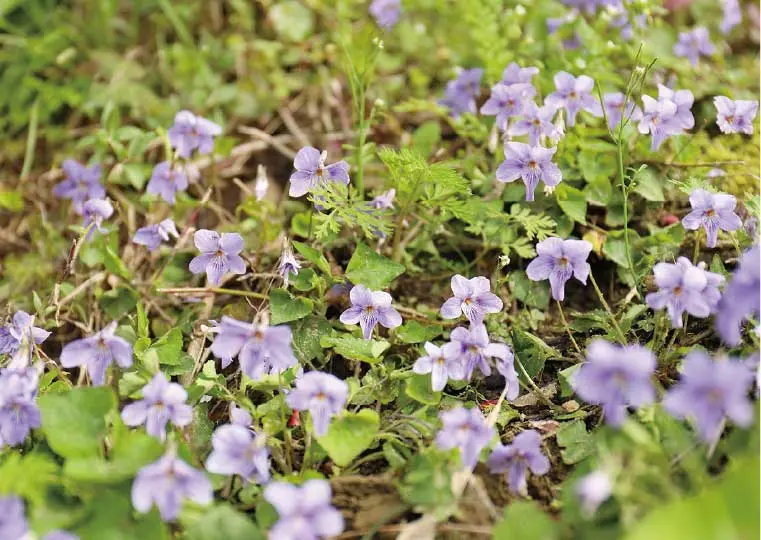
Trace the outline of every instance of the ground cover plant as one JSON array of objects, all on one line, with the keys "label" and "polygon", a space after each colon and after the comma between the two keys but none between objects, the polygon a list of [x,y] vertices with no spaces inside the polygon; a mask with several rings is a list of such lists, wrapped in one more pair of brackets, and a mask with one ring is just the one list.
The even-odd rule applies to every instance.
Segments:
[{"label": "ground cover plant", "polygon": [[759,536],[759,256],[758,6],[736,0],[574,0],[525,3],[519,0],[135,0],[26,1],[0,4],[0,316],[0,539],[148,539],[485,538],[535,540],[627,538],[741,539]]}]

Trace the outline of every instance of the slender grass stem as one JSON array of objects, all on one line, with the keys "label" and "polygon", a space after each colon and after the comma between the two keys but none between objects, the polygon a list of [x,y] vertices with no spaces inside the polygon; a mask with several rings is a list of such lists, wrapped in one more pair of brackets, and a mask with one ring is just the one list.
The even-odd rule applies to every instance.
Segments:
[{"label": "slender grass stem", "polygon": [[268,295],[251,291],[211,287],[189,287],[185,288],[163,288],[157,289],[158,293],[181,295],[187,295],[191,296],[198,295],[225,294],[236,296],[248,297],[266,300],[268,299]]},{"label": "slender grass stem", "polygon": [[551,401],[540,389],[529,375],[522,363],[516,356],[514,360],[518,366],[520,371],[525,378],[528,384],[538,399],[554,411],[558,412],[563,411],[563,409]]},{"label": "slender grass stem", "polygon": [[578,344],[573,335],[569,325],[565,317],[562,305],[557,299],[556,301],[559,311],[560,316],[564,327],[569,337],[572,344],[580,356],[582,352]]},{"label": "slender grass stem", "polygon": [[590,272],[589,278],[603,307],[608,314],[614,328],[621,344],[626,345],[627,341],[625,335],[621,329],[612,310],[603,295],[593,275]]}]

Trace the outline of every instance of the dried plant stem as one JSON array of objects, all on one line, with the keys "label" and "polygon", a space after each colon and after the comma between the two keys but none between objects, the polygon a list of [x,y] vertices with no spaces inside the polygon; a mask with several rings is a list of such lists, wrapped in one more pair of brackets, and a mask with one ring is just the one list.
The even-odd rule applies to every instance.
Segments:
[{"label": "dried plant stem", "polygon": [[572,333],[572,332],[565,317],[561,302],[556,300],[556,301],[559,311],[560,316],[564,327],[569,337],[571,342],[579,355],[582,355],[582,352]]},{"label": "dried plant stem", "polygon": [[592,273],[590,271],[589,278],[596,292],[601,303],[608,314],[618,337],[622,345],[626,345],[627,343],[626,337],[619,325],[614,314],[601,291]]},{"label": "dried plant stem", "polygon": [[251,291],[221,288],[211,287],[188,287],[186,288],[163,288],[157,289],[158,293],[178,295],[193,296],[203,295],[224,294],[268,300],[268,295]]}]

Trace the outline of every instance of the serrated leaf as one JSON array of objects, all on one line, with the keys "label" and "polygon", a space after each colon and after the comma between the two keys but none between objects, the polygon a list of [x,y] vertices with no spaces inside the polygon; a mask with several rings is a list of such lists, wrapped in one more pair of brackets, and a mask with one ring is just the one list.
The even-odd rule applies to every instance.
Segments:
[{"label": "serrated leaf", "polygon": [[320,345],[324,348],[332,347],[337,354],[349,359],[363,361],[372,364],[378,363],[384,351],[389,348],[390,344],[384,340],[367,340],[350,336],[324,336],[320,338]]},{"label": "serrated leaf", "polygon": [[405,271],[405,267],[377,253],[362,242],[357,247],[349,262],[345,274],[350,281],[355,284],[361,284],[372,290],[381,290],[385,288],[397,277]]},{"label": "serrated leaf", "polygon": [[371,445],[379,428],[380,420],[377,412],[371,409],[363,409],[356,413],[346,412],[339,417],[333,419],[326,434],[316,438],[320,445],[337,465],[343,467],[351,463],[353,459],[359,455]]},{"label": "serrated leaf", "polygon": [[270,294],[271,324],[275,325],[296,320],[303,318],[312,313],[314,306],[312,300],[307,298],[294,296],[284,289],[273,289]]}]

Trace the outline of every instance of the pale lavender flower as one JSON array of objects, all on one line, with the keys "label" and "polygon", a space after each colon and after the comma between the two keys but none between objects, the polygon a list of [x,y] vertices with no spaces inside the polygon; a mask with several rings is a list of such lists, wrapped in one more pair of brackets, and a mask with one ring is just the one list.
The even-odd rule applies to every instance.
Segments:
[{"label": "pale lavender flower", "polygon": [[214,355],[223,360],[223,368],[233,357],[238,356],[242,371],[253,380],[257,380],[266,374],[279,374],[298,363],[292,349],[292,331],[287,325],[269,326],[246,323],[224,315],[218,327],[218,334],[212,343],[211,350]]},{"label": "pale lavender flower", "polygon": [[202,471],[197,470],[180,459],[170,451],[155,462],[140,469],[132,485],[131,494],[133,507],[140,513],[147,513],[154,504],[158,508],[162,521],[174,521],[181,510],[183,500],[188,499],[200,505],[209,505],[213,499],[213,491],[211,483]]},{"label": "pale lavender flower", "polygon": [[477,465],[480,453],[489,443],[496,433],[493,427],[488,425],[482,413],[477,407],[469,409],[459,406],[450,410],[440,412],[439,417],[443,426],[436,436],[435,440],[437,447],[443,450],[458,449],[463,467],[471,470]]},{"label": "pale lavender flower", "polygon": [[643,95],[642,100],[644,108],[643,116],[638,125],[638,129],[641,134],[651,134],[651,151],[657,151],[660,147],[663,141],[669,136],[682,133],[683,131],[676,116],[677,110],[676,104],[668,100],[662,101],[658,101],[647,95]]},{"label": "pale lavender flower", "polygon": [[526,187],[526,201],[534,201],[534,192],[540,180],[547,186],[556,186],[562,181],[562,174],[557,165],[552,162],[552,158],[557,148],[545,148],[538,146],[532,147],[527,144],[516,142],[507,142],[504,147],[505,159],[496,170],[496,179],[501,182],[509,183],[521,178]]},{"label": "pale lavender flower", "polygon": [[79,536],[76,535],[67,531],[56,530],[49,532],[42,537],[42,540],[80,540]]},{"label": "pale lavender flower", "polygon": [[106,370],[114,361],[123,369],[131,367],[133,362],[132,355],[132,346],[124,339],[115,335],[117,323],[114,321],[91,337],[79,339],[66,344],[61,352],[60,359],[61,365],[66,368],[85,366],[94,386],[101,386],[105,384]]},{"label": "pale lavender flower", "polygon": [[521,115],[526,105],[534,95],[535,91],[534,87],[529,84],[520,83],[508,85],[500,83],[492,87],[491,94],[489,98],[482,106],[480,110],[481,114],[489,116],[495,116],[497,125],[500,130],[506,130],[509,119]]},{"label": "pale lavender flower", "polygon": [[14,495],[8,495],[4,496],[0,496],[0,538],[8,540],[20,540],[26,536],[29,530],[29,527],[26,519],[23,500],[19,497]]},{"label": "pale lavender flower", "polygon": [[553,298],[558,301],[563,301],[565,293],[565,284],[572,276],[585,285],[590,271],[590,266],[587,259],[593,247],[590,242],[583,240],[564,240],[556,237],[552,237],[540,242],[536,245],[537,257],[529,263],[526,272],[528,277],[535,282],[549,279]]},{"label": "pale lavender flower", "polygon": [[690,90],[674,90],[662,84],[658,84],[658,100],[662,102],[671,101],[676,107],[675,118],[679,126],[684,130],[688,130],[694,128],[694,117],[691,111],[692,106],[694,102],[694,96]]},{"label": "pale lavender flower", "polygon": [[31,430],[40,427],[41,422],[40,412],[35,402],[37,393],[38,375],[34,368],[25,368],[15,369],[7,368],[0,371],[0,449],[6,446],[16,446],[23,443]]},{"label": "pale lavender flower", "polygon": [[388,30],[396,25],[401,16],[401,0],[373,0],[369,8],[369,12],[374,18],[379,27]]},{"label": "pale lavender flower", "polygon": [[715,51],[715,46],[711,43],[709,33],[706,28],[701,26],[693,29],[692,31],[679,33],[678,41],[673,48],[673,53],[677,56],[688,58],[694,68],[698,65],[700,56],[711,56]]},{"label": "pale lavender flower", "polygon": [[150,179],[146,188],[147,193],[158,195],[165,201],[173,205],[176,201],[176,193],[185,191],[188,188],[189,180],[184,168],[178,164],[173,164],[168,161],[164,161],[157,164],[154,168]]},{"label": "pale lavender flower", "polygon": [[237,422],[223,425],[217,428],[212,435],[212,451],[206,461],[206,469],[210,472],[225,475],[239,475],[248,482],[254,482],[262,484],[268,482],[270,478],[269,466],[270,462],[269,451],[266,446],[266,435],[262,433],[257,433],[247,427],[250,423],[250,417],[244,410],[249,422],[244,425],[242,415],[238,414]]},{"label": "pale lavender flower", "polygon": [[503,72],[502,78],[501,82],[506,85],[510,85],[522,83],[526,83],[531,84],[533,77],[539,73],[539,69],[536,67],[528,67],[524,68],[520,66],[515,62],[511,62]]},{"label": "pale lavender flower", "polygon": [[222,134],[222,128],[215,123],[196,115],[191,112],[186,110],[182,110],[177,113],[174,120],[174,124],[168,131],[168,137],[172,148],[176,148],[178,153],[181,157],[188,158],[192,153],[196,148],[200,154],[207,154],[213,151],[214,147],[214,137]]},{"label": "pale lavender flower", "polygon": [[391,209],[395,208],[393,202],[397,191],[393,188],[375,197],[370,203],[371,207],[375,209]]},{"label": "pale lavender flower", "polygon": [[336,536],[344,531],[344,520],[340,512],[332,506],[331,501],[332,494],[329,481],[319,479],[311,479],[298,486],[283,482],[274,482],[268,485],[264,492],[264,498],[278,511],[279,519],[269,531],[269,538],[280,540],[317,540]]},{"label": "pale lavender flower", "polygon": [[718,304],[715,322],[716,328],[723,342],[731,346],[736,346],[740,344],[742,339],[741,329],[744,322],[753,318],[758,319],[760,308],[760,301],[758,292],[761,288],[761,253],[757,244],[742,254],[738,265]]},{"label": "pale lavender flower", "polygon": [[517,376],[513,377],[511,371],[514,358],[512,351],[505,343],[491,342],[484,324],[472,325],[470,329],[458,327],[453,330],[450,335],[450,342],[444,345],[442,349],[445,356],[449,361],[461,363],[462,367],[462,379],[470,380],[476,366],[485,377],[491,374],[491,368],[487,360],[489,358],[496,358],[496,369],[507,378],[508,391],[507,398],[514,399],[518,394]]},{"label": "pale lavender flower", "polygon": [[709,171],[706,175],[707,178],[717,178],[721,177],[726,176],[726,172],[723,170],[719,168],[713,168],[709,170]]},{"label": "pale lavender flower", "polygon": [[620,427],[627,418],[627,407],[637,408],[652,403],[656,398],[655,389],[651,380],[656,364],[656,358],[650,350],[639,345],[618,346],[601,339],[594,339],[588,347],[586,360],[572,379],[572,385],[575,391],[581,398],[589,403],[601,405],[606,420],[611,426]]},{"label": "pale lavender flower", "polygon": [[54,188],[54,194],[59,197],[71,200],[76,213],[81,215],[83,212],[83,206],[86,201],[90,199],[101,199],[105,197],[106,193],[105,189],[100,181],[101,173],[101,166],[97,163],[87,167],[72,159],[68,159],[63,162],[62,168],[65,174],[65,179]]},{"label": "pale lavender flower", "polygon": [[737,0],[722,0],[721,5],[722,3],[723,16],[720,24],[720,28],[723,34],[727,34],[731,32],[731,30],[742,22],[742,13],[739,1]]},{"label": "pale lavender flower", "polygon": [[536,430],[526,430],[518,434],[513,440],[511,444],[506,445],[498,444],[493,450],[487,461],[487,465],[492,473],[505,474],[510,491],[517,494],[525,494],[527,490],[527,474],[529,470],[535,475],[540,476],[550,471],[550,462],[541,449],[541,436]]},{"label": "pale lavender flower", "polygon": [[647,294],[646,301],[647,305],[654,310],[666,309],[675,329],[683,326],[683,313],[686,312],[698,318],[705,318],[715,311],[721,295],[719,288],[724,281],[723,276],[704,270],[704,262],[695,267],[686,257],[679,257],[675,264],[665,263],[658,263],[654,267],[655,282],[660,291]]},{"label": "pale lavender flower", "polygon": [[295,256],[290,246],[286,240],[278,265],[278,274],[282,277],[285,288],[289,285],[290,274],[297,276],[301,267],[300,263]]},{"label": "pale lavender flower", "polygon": [[604,94],[603,99],[606,117],[607,115],[609,129],[612,131],[618,126],[623,119],[636,122],[642,119],[642,112],[640,108],[636,106],[631,97],[624,108],[624,102],[626,98],[625,94],[621,92]]},{"label": "pale lavender flower", "polygon": [[109,232],[102,225],[103,220],[109,218],[113,213],[114,209],[108,199],[90,199],[83,204],[83,217],[84,219],[83,226],[86,230],[90,227],[85,236],[86,241],[91,238],[95,230],[104,233]]},{"label": "pale lavender flower", "polygon": [[754,380],[754,373],[740,359],[724,358],[714,361],[704,351],[694,351],[686,355],[679,382],[668,391],[663,399],[663,406],[669,413],[678,418],[690,418],[694,420],[700,439],[711,444],[721,435],[723,419],[728,418],[740,427],[749,427],[753,422],[753,404],[747,393]]},{"label": "pale lavender flower", "polygon": [[23,311],[16,311],[11,322],[0,328],[0,354],[7,354],[12,356],[11,366],[16,367],[23,367],[29,364],[33,351],[33,344],[41,344],[49,337],[51,333],[41,328],[34,326],[34,317]]},{"label": "pale lavender flower", "polygon": [[736,205],[736,200],[734,196],[722,193],[711,193],[702,189],[695,189],[690,195],[689,200],[693,210],[682,219],[683,227],[688,230],[696,230],[703,225],[707,238],[707,247],[714,248],[717,243],[719,230],[732,231],[739,229],[742,225],[740,217],[734,212]]},{"label": "pale lavender flower", "polygon": [[444,354],[443,349],[430,342],[425,342],[424,347],[427,354],[417,359],[413,366],[413,372],[419,374],[424,374],[431,373],[431,383],[433,391],[442,391],[449,379],[456,380],[462,380],[464,377],[464,365],[461,357],[457,357],[449,358]]},{"label": "pale lavender flower", "polygon": [[125,424],[132,427],[145,424],[146,433],[164,442],[166,438],[166,426],[170,421],[174,426],[183,427],[189,425],[193,418],[193,410],[191,406],[186,404],[187,392],[180,384],[170,382],[162,372],[158,372],[142,389],[144,399],[136,401],[125,406],[121,414],[122,419]]},{"label": "pale lavender flower", "polygon": [[546,18],[546,25],[548,34],[552,35],[556,34],[559,29],[563,26],[576,20],[578,13],[575,9],[571,9],[564,15],[560,17],[550,18]]},{"label": "pale lavender flower", "polygon": [[294,166],[296,170],[290,177],[289,195],[293,197],[299,197],[309,192],[316,186],[328,181],[343,183],[348,185],[350,181],[349,174],[349,164],[343,160],[330,165],[324,165],[327,158],[327,151],[322,152],[312,147],[304,147],[299,150],[294,160]]},{"label": "pale lavender flower", "polygon": [[380,291],[372,291],[361,285],[356,285],[351,290],[349,294],[352,305],[340,315],[340,321],[345,324],[353,325],[359,323],[364,339],[371,339],[374,327],[378,324],[390,329],[398,327],[403,321],[398,311],[391,306],[392,298],[390,294]]},{"label": "pale lavender flower", "polygon": [[608,474],[600,470],[596,470],[581,478],[576,484],[575,490],[580,502],[581,508],[583,513],[587,518],[591,518],[602,503],[606,501],[613,494],[613,484]]},{"label": "pale lavender flower", "polygon": [[263,200],[267,193],[269,186],[269,180],[264,166],[260,164],[257,167],[257,173],[255,185],[254,190],[257,201]]},{"label": "pale lavender flower", "polygon": [[331,374],[314,371],[306,373],[295,381],[295,388],[288,393],[286,400],[288,406],[295,410],[302,411],[309,411],[311,414],[314,431],[317,436],[324,436],[327,432],[331,418],[343,411],[349,392],[347,383]]},{"label": "pale lavender flower", "polygon": [[460,73],[457,78],[447,83],[444,98],[439,101],[440,104],[449,108],[451,116],[456,118],[465,113],[476,113],[476,99],[480,93],[480,84],[483,74],[483,69],[477,68],[464,70]]},{"label": "pale lavender flower", "polygon": [[557,109],[565,108],[567,126],[574,126],[576,117],[579,111],[583,110],[597,117],[602,116],[602,109],[598,99],[591,94],[594,87],[594,80],[586,75],[576,77],[562,70],[554,76],[556,91],[547,96],[545,103]]},{"label": "pale lavender flower", "polygon": [[162,242],[166,242],[170,240],[170,236],[178,238],[179,234],[176,228],[174,221],[170,219],[166,219],[157,224],[151,225],[138,229],[133,237],[132,241],[137,244],[146,246],[149,251],[153,251],[160,246]]},{"label": "pale lavender flower", "polygon": [[512,123],[507,130],[507,135],[514,136],[529,135],[529,145],[536,148],[540,143],[543,135],[555,142],[561,138],[562,133],[558,131],[553,123],[553,119],[556,113],[556,109],[548,105],[538,107],[534,102],[528,102],[523,109],[521,116]]},{"label": "pale lavender flower", "polygon": [[464,314],[471,324],[478,324],[482,323],[485,315],[489,313],[497,313],[503,309],[503,302],[499,297],[490,291],[491,286],[489,280],[484,277],[477,277],[468,279],[458,274],[451,277],[451,288],[454,296],[445,301],[440,310],[443,319],[454,319]]},{"label": "pale lavender flower", "polygon": [[230,423],[236,425],[242,426],[248,428],[252,425],[253,421],[252,417],[249,412],[244,409],[233,404],[230,409]]},{"label": "pale lavender flower", "polygon": [[202,229],[195,232],[194,237],[195,246],[201,251],[201,255],[194,257],[189,264],[189,269],[193,274],[206,273],[209,284],[217,285],[225,274],[229,272],[236,274],[245,274],[246,263],[239,254],[243,249],[244,245],[243,237],[236,233],[225,233],[221,234],[207,229]]},{"label": "pale lavender flower", "polygon": [[714,98],[714,104],[717,110],[717,124],[723,133],[741,133],[749,135],[753,134],[753,126],[759,105],[758,101],[742,100],[731,100],[724,96],[718,96]]}]

